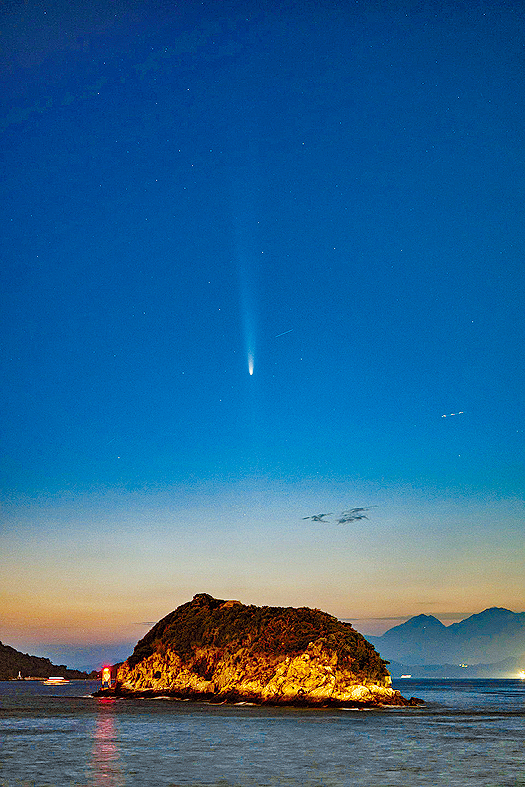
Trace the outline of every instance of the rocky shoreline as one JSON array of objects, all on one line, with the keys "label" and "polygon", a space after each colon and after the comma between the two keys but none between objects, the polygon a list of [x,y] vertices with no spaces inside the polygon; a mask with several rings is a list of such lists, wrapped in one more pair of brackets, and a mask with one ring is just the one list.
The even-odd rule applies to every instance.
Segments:
[{"label": "rocky shoreline", "polygon": [[113,688],[103,688],[93,693],[92,697],[99,698],[128,699],[148,699],[165,698],[180,701],[200,702],[215,705],[247,705],[277,707],[316,708],[320,709],[339,708],[365,709],[387,707],[419,707],[425,704],[423,700],[416,697],[406,698],[401,696],[400,691],[392,690],[392,696],[360,701],[328,698],[321,700],[313,701],[307,697],[261,699],[257,696],[249,696],[232,691],[222,694],[186,692],[165,690],[159,691],[150,689],[138,690],[130,690],[117,685]]}]

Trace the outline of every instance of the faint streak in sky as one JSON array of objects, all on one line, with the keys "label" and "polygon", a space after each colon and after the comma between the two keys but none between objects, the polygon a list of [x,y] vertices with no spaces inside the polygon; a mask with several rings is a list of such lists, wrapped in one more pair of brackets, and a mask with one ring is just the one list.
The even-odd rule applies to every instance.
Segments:
[{"label": "faint streak in sky", "polygon": [[443,418],[450,417],[462,414],[464,414],[464,411],[460,411],[456,413],[444,414],[441,417]]},{"label": "faint streak in sky", "polygon": [[274,337],[277,338],[278,338],[287,334],[293,331],[293,329],[290,329],[281,333]]}]

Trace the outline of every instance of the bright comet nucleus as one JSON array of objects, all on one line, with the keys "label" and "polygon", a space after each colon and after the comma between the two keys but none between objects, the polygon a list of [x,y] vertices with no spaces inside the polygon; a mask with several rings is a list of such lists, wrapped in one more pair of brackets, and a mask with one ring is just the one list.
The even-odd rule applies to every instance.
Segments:
[{"label": "bright comet nucleus", "polygon": [[253,375],[254,363],[252,354],[249,354],[248,357],[248,370],[250,375]]}]

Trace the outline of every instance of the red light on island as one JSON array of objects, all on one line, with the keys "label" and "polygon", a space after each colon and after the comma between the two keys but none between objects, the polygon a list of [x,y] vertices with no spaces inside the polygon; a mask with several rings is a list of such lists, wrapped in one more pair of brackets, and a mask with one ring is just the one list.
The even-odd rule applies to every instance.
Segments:
[{"label": "red light on island", "polygon": [[112,683],[112,670],[110,666],[106,666],[102,668],[101,678],[102,688],[110,688]]}]

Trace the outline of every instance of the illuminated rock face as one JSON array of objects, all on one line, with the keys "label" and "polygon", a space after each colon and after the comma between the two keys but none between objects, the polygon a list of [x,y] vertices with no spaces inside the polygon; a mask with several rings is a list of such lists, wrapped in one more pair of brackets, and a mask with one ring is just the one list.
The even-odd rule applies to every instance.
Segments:
[{"label": "illuminated rock face", "polygon": [[158,623],[137,645],[133,655],[118,670],[117,681],[121,692],[165,694],[182,697],[278,704],[296,704],[319,705],[348,703],[362,705],[405,705],[409,703],[390,687],[391,680],[384,663],[371,645],[350,626],[318,610],[245,606],[237,602],[216,600],[205,594],[199,594]]}]

